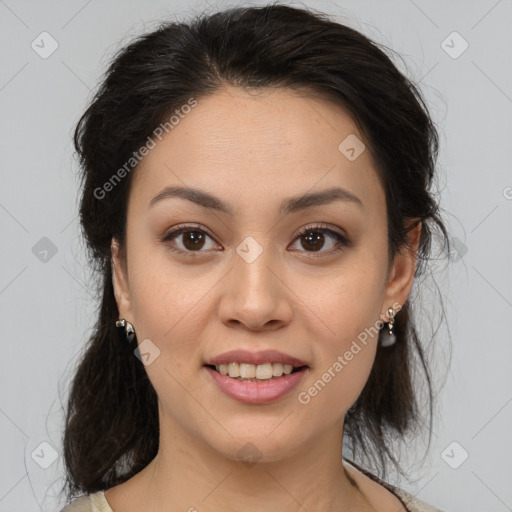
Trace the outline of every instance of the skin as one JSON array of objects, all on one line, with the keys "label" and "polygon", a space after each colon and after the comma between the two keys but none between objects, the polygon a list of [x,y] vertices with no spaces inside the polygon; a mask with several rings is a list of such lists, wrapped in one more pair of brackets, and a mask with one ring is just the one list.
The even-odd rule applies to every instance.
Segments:
[{"label": "skin", "polygon": [[[128,204],[126,248],[121,248],[113,239],[114,288],[120,316],[134,325],[139,343],[150,338],[161,354],[145,368],[159,398],[160,442],[158,455],[146,468],[126,482],[104,493],[114,512],[177,510],[184,511],[341,510],[397,512],[403,508],[393,495],[342,460],[343,417],[364,387],[376,355],[376,336],[307,404],[300,403],[296,395],[310,387],[350,346],[360,333],[387,317],[388,307],[404,304],[412,288],[421,223],[408,235],[412,251],[404,250],[388,261],[385,195],[368,148],[351,162],[337,148],[350,133],[365,141],[350,116],[328,101],[282,89],[247,91],[227,85],[213,95],[198,99],[198,105],[145,157],[135,172]],[[297,390],[273,404],[245,405],[223,394],[203,366],[209,358],[239,347],[254,351],[273,348],[307,361],[310,368]],[[362,208],[351,202],[338,201],[283,215],[278,212],[281,201],[292,196],[324,190],[332,186],[341,186],[362,200]],[[232,205],[234,216],[209,210],[181,198],[169,198],[148,206],[152,198],[169,185],[196,187]],[[174,227],[182,223],[199,225],[207,236],[193,258],[170,250],[170,246],[193,253],[187,234],[162,243],[161,238]],[[335,252],[337,241],[327,233],[314,250],[298,229],[320,223],[346,236],[352,244]],[[249,264],[235,250],[248,235],[259,243],[263,252]],[[256,446],[262,457],[250,467],[238,459],[237,452],[249,442]]]}]

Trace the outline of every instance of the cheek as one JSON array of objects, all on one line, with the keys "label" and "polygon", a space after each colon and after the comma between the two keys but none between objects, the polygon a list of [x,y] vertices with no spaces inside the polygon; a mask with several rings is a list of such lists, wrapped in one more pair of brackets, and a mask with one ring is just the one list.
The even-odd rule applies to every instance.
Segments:
[{"label": "cheek", "polygon": [[198,342],[207,314],[205,293],[214,286],[216,280],[207,274],[201,277],[190,267],[185,272],[176,265],[171,265],[160,250],[147,250],[133,248],[129,266],[132,309],[137,337],[139,344],[148,339],[158,348],[158,356],[145,369],[163,407],[174,416],[200,415],[202,411],[196,411],[194,401],[190,397],[200,396],[202,390],[196,387],[197,374],[202,358],[201,347]]},{"label": "cheek", "polygon": [[379,326],[375,320],[373,308],[358,304],[345,310],[344,314],[329,317],[338,319],[335,323],[331,321],[335,335],[331,334],[318,338],[315,347],[315,364],[309,377],[298,392],[297,400],[308,408],[307,415],[311,420],[313,428],[316,414],[322,414],[327,423],[333,423],[343,416],[356,400],[362,391],[367,381],[373,365],[376,352]]},{"label": "cheek", "polygon": [[144,336],[164,341],[171,342],[178,332],[192,332],[197,327],[197,323],[191,322],[191,318],[197,319],[196,307],[205,299],[205,292],[215,284],[215,277],[207,272],[199,273],[196,266],[190,265],[178,265],[172,263],[170,255],[163,248],[147,243],[145,248],[142,243],[139,247],[131,247],[129,266],[132,310],[134,318],[137,322],[137,328]]},{"label": "cheek", "polygon": [[301,298],[302,305],[302,311],[311,327],[314,327],[323,344],[333,350],[341,350],[367,328],[375,324],[381,313],[384,290],[385,270],[385,262],[377,256],[370,246],[361,249],[348,254],[341,264],[324,275],[313,278],[296,278],[293,283],[293,289],[297,296]]},{"label": "cheek", "polygon": [[[385,270],[381,262],[379,266],[369,251],[366,256],[359,255],[348,265],[325,280],[319,293],[306,295],[306,287],[297,293],[302,297],[309,297],[305,302],[309,306],[303,310],[308,316],[309,334],[314,340],[314,359],[317,363],[308,379],[301,388],[303,401],[298,397],[301,403],[308,403],[312,410],[324,410],[323,414],[331,415],[333,420],[346,412],[360,394],[369,376],[374,360],[377,346],[382,299],[382,283]],[[336,404],[330,409],[328,404]]]}]

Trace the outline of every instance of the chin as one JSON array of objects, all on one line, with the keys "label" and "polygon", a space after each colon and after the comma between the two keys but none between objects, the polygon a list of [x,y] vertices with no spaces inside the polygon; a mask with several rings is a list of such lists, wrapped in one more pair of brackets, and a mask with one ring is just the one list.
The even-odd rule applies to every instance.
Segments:
[{"label": "chin", "polygon": [[301,444],[299,439],[294,439],[293,434],[285,429],[276,428],[273,421],[272,424],[260,425],[260,429],[255,428],[249,429],[245,428],[235,429],[225,426],[233,437],[231,437],[227,434],[220,440],[218,436],[212,439],[205,439],[212,449],[227,459],[242,462],[249,467],[253,466],[256,462],[265,463],[269,463],[284,460],[296,453],[301,451]]}]

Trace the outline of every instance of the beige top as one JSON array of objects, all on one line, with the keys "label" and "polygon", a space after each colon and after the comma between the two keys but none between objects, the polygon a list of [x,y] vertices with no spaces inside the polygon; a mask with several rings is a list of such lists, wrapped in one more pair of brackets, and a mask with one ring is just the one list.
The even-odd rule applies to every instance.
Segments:
[{"label": "beige top", "polygon": [[[103,490],[96,493],[79,497],[63,508],[60,512],[113,512],[106,499]],[[411,512],[442,512],[442,511],[419,500],[407,492],[399,488],[395,487],[380,480],[372,475],[372,477],[396,496],[402,503],[406,511]]]}]

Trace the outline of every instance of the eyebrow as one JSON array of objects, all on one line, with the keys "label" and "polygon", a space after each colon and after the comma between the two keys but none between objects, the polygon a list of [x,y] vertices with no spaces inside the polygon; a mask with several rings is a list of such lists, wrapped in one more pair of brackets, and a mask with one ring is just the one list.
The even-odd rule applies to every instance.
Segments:
[{"label": "eyebrow", "polygon": [[[305,209],[338,201],[343,201],[354,204],[364,209],[362,201],[352,193],[347,190],[340,187],[333,187],[322,191],[291,197],[283,201],[280,208],[280,214],[286,214],[300,211]],[[233,216],[234,212],[232,206],[215,196],[204,191],[195,188],[175,186],[169,186],[164,189],[150,201],[149,206],[150,207],[163,200],[171,198],[181,198],[192,202],[204,208],[215,210]]]}]

